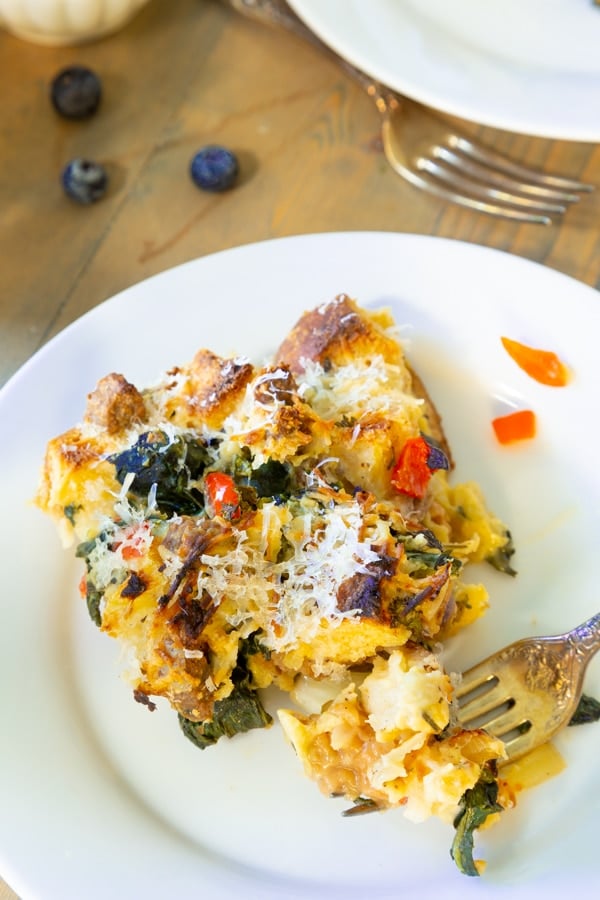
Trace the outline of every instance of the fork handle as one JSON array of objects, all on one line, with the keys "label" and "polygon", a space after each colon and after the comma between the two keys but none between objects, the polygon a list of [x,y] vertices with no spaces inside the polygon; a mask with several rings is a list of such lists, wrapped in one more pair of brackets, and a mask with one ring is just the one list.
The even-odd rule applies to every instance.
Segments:
[{"label": "fork handle", "polygon": [[600,650],[600,613],[598,613],[571,631],[565,636],[578,657],[583,661],[587,662],[594,654]]},{"label": "fork handle", "polygon": [[301,38],[326,55],[335,62],[371,96],[377,104],[385,108],[388,98],[394,94],[379,82],[375,80],[340,56],[318,37],[293,11],[284,0],[222,0],[224,4],[247,17],[269,26],[279,26]]}]

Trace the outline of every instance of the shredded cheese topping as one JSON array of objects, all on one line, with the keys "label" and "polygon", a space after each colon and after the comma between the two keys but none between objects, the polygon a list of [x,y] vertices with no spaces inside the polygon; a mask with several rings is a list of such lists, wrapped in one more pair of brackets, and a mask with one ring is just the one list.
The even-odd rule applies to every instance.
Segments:
[{"label": "shredded cheese topping", "polygon": [[388,363],[380,356],[374,355],[366,359],[361,359],[355,362],[326,371],[320,363],[303,359],[305,370],[299,384],[299,393],[322,419],[336,422],[344,417],[359,419],[367,413],[376,412],[405,417],[412,411],[419,411],[424,402],[409,392],[410,385],[406,383],[406,377],[399,367]]},{"label": "shredded cheese topping", "polygon": [[[261,628],[265,634],[260,640],[269,650],[282,651],[294,646],[300,641],[311,642],[325,619],[330,625],[357,615],[361,610],[339,611],[337,604],[337,594],[342,583],[359,572],[366,572],[368,564],[378,560],[379,556],[362,537],[363,526],[361,509],[356,500],[336,505],[329,509],[303,513],[282,529],[292,557],[279,562],[269,562],[261,548],[250,546],[243,531],[238,532],[236,547],[223,555],[202,555],[202,564],[206,567],[199,576],[199,588],[206,590],[218,604],[227,596],[235,610],[227,619],[236,630],[244,623],[251,623],[251,629]],[[263,510],[264,520],[268,527],[269,517],[278,520],[276,504],[266,504]]]}]

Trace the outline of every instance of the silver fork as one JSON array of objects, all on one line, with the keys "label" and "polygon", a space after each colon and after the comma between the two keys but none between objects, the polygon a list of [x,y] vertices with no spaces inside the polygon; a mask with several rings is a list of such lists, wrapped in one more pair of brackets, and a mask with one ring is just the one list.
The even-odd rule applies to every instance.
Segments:
[{"label": "silver fork", "polygon": [[555,636],[526,638],[509,645],[463,673],[455,690],[456,718],[463,728],[482,728],[504,741],[508,760],[514,760],[547,741],[571,720],[581,698],[584,675],[589,661],[600,648],[600,612],[571,631]]},{"label": "silver fork", "polygon": [[281,27],[302,38],[335,60],[349,76],[358,82],[374,101],[381,116],[382,140],[385,156],[394,170],[413,185],[439,197],[481,212],[517,221],[549,225],[564,214],[570,205],[579,201],[581,193],[590,193],[595,186],[575,180],[545,173],[519,164],[496,152],[478,145],[465,136],[458,133],[429,109],[392,91],[335,53],[308,28],[283,0],[224,0],[225,4],[239,12],[264,24]]}]

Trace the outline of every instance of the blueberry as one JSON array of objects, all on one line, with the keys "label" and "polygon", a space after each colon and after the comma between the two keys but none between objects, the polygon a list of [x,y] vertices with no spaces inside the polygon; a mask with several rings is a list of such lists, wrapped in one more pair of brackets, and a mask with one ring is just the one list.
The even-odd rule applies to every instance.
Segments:
[{"label": "blueberry", "polygon": [[51,101],[57,112],[64,117],[71,119],[80,119],[88,117],[95,113],[101,100],[101,84],[97,75],[92,71],[84,66],[74,65],[61,70],[54,78],[51,85]]},{"label": "blueberry", "polygon": [[198,151],[191,161],[190,172],[193,181],[200,188],[207,191],[218,192],[229,189],[236,180],[239,169],[237,158],[230,150],[218,145],[207,145]]},{"label": "blueberry", "polygon": [[63,187],[67,195],[81,204],[90,204],[98,200],[105,194],[108,183],[108,177],[105,169],[101,164],[80,158],[76,158],[70,161],[63,170],[61,178]]}]

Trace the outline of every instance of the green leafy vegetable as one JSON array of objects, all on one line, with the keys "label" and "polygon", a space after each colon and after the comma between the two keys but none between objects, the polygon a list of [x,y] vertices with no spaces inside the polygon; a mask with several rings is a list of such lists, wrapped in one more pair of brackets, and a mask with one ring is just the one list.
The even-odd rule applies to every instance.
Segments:
[{"label": "green leafy vegetable", "polygon": [[179,724],[185,736],[200,749],[204,749],[215,744],[223,736],[230,738],[239,733],[243,733],[256,728],[266,727],[272,723],[272,717],[266,712],[256,691],[252,686],[248,666],[248,656],[261,651],[256,635],[252,633],[247,640],[241,642],[236,667],[232,674],[234,689],[228,697],[215,703],[211,720],[196,723],[178,714]]},{"label": "green leafy vegetable", "polygon": [[588,695],[582,694],[579,703],[575,712],[568,725],[573,726],[595,722],[600,720],[600,702],[594,698]]},{"label": "green leafy vegetable", "polygon": [[499,571],[512,576],[517,574],[516,570],[512,567],[511,559],[515,552],[515,549],[511,534],[507,530],[506,535],[507,539],[506,543],[492,554],[486,558],[486,561]]},{"label": "green leafy vegetable", "polygon": [[85,585],[86,589],[85,599],[89,615],[92,620],[99,628],[102,624],[101,620],[100,603],[103,596],[103,592],[97,588],[92,577],[93,571],[92,563],[90,559],[91,555],[99,543],[106,543],[108,539],[106,532],[101,532],[96,538],[80,543],[77,547],[75,553],[75,557],[84,559],[88,575]]},{"label": "green leafy vegetable", "polygon": [[77,512],[81,509],[81,505],[69,504],[65,506],[63,511],[65,516],[71,525],[75,525],[75,519]]},{"label": "green leafy vegetable", "polygon": [[146,499],[153,485],[156,485],[156,504],[161,513],[194,514],[202,511],[204,506],[202,493],[195,484],[202,474],[209,460],[209,456],[205,444],[190,436],[178,435],[172,438],[162,431],[143,433],[133,446],[120,453],[111,455],[108,459],[116,468],[116,477],[122,485],[129,474],[135,475],[128,491],[134,496]]},{"label": "green leafy vegetable", "polygon": [[268,498],[284,501],[288,499],[296,487],[294,470],[291,465],[270,459],[256,468],[252,468],[252,457],[248,448],[242,448],[241,452],[236,459],[234,465],[234,476],[237,484],[243,489],[249,489],[241,492],[255,508],[259,499]]},{"label": "green leafy vegetable", "polygon": [[269,460],[252,471],[249,480],[249,485],[253,487],[259,497],[263,498],[280,497],[284,498],[291,493],[292,485],[292,467],[276,460]]},{"label": "green leafy vegetable", "polygon": [[405,564],[408,572],[413,577],[425,577],[432,574],[447,563],[451,563],[452,574],[457,574],[462,568],[462,562],[452,555],[449,548],[445,548],[429,529],[403,533],[395,531],[394,536],[398,543],[403,544]]},{"label": "green leafy vegetable", "polygon": [[204,749],[214,744],[223,736],[229,737],[257,728],[261,728],[271,724],[272,718],[264,709],[255,691],[242,686],[236,686],[231,694],[226,699],[215,702],[213,719],[206,722],[193,722],[178,714],[179,723],[184,735],[200,749]]},{"label": "green leafy vegetable", "polygon": [[100,628],[102,623],[101,617],[100,604],[104,593],[96,589],[92,582],[88,579],[86,582],[86,603],[89,615],[93,622]]},{"label": "green leafy vegetable", "polygon": [[473,859],[474,839],[474,833],[485,821],[489,815],[500,812],[504,809],[497,803],[498,786],[495,773],[491,768],[484,768],[478,782],[473,788],[466,791],[461,801],[461,808],[454,822],[456,832],[451,851],[451,855],[460,871],[464,874],[471,876],[478,876],[479,872]]},{"label": "green leafy vegetable", "polygon": [[411,550],[406,550],[406,558],[409,563],[410,575],[414,577],[425,577],[432,574],[437,569],[451,562],[452,566],[452,573],[457,574],[462,567],[461,561],[453,557],[447,552],[438,552]]}]

